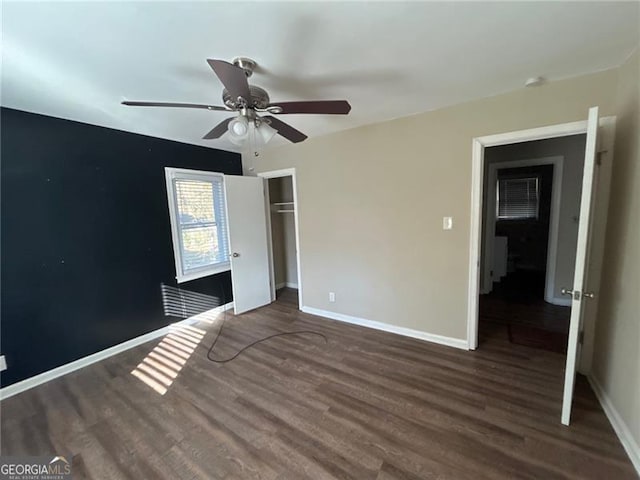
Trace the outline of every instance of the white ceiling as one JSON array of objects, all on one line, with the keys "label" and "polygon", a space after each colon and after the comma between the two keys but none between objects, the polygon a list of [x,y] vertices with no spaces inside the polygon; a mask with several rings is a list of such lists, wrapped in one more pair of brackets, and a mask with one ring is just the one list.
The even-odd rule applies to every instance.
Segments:
[{"label": "white ceiling", "polygon": [[[272,100],[348,99],[353,106],[350,116],[285,115],[279,117],[312,137],[522,88],[525,78],[541,74],[553,80],[620,66],[638,43],[639,3],[512,2],[508,3],[321,3],[118,2],[2,3],[2,81],[1,102],[3,106],[144,134],[234,151],[238,149],[225,139],[205,141],[200,138],[229,114],[222,112],[121,107],[122,99],[220,104],[221,85],[205,61],[206,57],[230,60],[236,56],[252,56],[261,67],[249,81],[268,90]],[[286,143],[279,136],[273,143]]]}]

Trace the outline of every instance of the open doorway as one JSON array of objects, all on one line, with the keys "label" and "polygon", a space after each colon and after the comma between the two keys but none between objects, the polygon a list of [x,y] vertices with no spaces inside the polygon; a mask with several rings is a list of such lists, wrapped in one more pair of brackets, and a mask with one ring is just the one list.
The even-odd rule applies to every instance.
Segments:
[{"label": "open doorway", "polygon": [[[577,238],[575,243],[574,268],[571,286],[567,287],[556,285],[571,301],[568,339],[566,356],[561,356],[565,362],[561,420],[564,425],[570,424],[573,393],[577,371],[588,374],[591,366],[600,275],[603,254],[609,187],[613,157],[613,140],[615,136],[615,117],[599,118],[599,107],[590,107],[588,113],[587,120],[473,138],[472,161],[472,208],[470,236],[470,262],[468,301],[468,347],[472,350],[479,347],[479,303],[483,285],[482,252],[487,247],[492,248],[492,242],[483,241],[483,210],[489,198],[485,196],[485,155],[490,148],[586,134],[582,173],[579,211],[577,221]],[[488,209],[487,218],[491,218],[492,209]],[[543,350],[527,349],[532,352]],[[551,219],[550,229],[554,227]]]},{"label": "open doorway", "polygon": [[479,306],[479,340],[503,336],[512,344],[542,349],[564,354],[567,350],[571,299],[562,294],[562,287],[570,288],[573,283],[586,135],[575,135],[490,147],[485,150],[485,168],[483,178],[483,193],[481,268]]},{"label": "open doorway", "polygon": [[259,175],[265,177],[265,194],[268,222],[268,235],[270,250],[272,301],[277,301],[296,304],[299,309],[302,302],[300,292],[299,245],[296,180],[294,168],[272,172],[266,172]]}]

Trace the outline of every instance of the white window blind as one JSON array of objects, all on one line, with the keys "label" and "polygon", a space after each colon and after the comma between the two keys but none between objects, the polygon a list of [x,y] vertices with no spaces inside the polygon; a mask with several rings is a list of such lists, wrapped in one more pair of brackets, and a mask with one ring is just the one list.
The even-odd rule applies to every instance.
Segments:
[{"label": "white window blind", "polygon": [[166,168],[167,188],[178,283],[229,270],[229,254],[223,176],[219,174]]},{"label": "white window blind", "polygon": [[538,177],[529,177],[525,178],[507,178],[498,180],[497,197],[497,209],[496,214],[498,220],[514,220],[537,219],[539,210],[539,181]]}]

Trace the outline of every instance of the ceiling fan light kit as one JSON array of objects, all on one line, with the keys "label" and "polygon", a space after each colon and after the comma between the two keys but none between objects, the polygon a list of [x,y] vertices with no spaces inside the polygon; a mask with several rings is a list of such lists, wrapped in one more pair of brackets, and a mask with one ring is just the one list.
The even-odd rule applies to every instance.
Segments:
[{"label": "ceiling fan light kit", "polygon": [[265,122],[262,122],[258,125],[257,130],[260,134],[265,144],[269,142],[278,132],[278,131]]},{"label": "ceiling fan light kit", "polygon": [[[272,104],[266,90],[254,85],[249,85],[248,80],[253,74],[257,64],[254,60],[244,57],[236,57],[231,63],[221,60],[207,59],[207,62],[223,84],[222,99],[224,106],[205,105],[185,103],[122,101],[122,105],[133,106],[191,108],[219,111],[238,112],[238,116],[225,119],[217,125],[202,138],[207,139],[216,139],[227,133],[231,142],[239,146],[251,146],[255,152],[258,142],[265,146],[277,133],[293,143],[304,141],[308,136],[271,115],[284,114],[330,114],[345,115],[350,112],[352,106],[345,100],[276,102]],[[260,116],[259,113],[269,113],[265,116]]]},{"label": "ceiling fan light kit", "polygon": [[249,125],[247,118],[241,115],[230,121],[227,127],[231,136],[237,139],[244,138],[248,135]]}]

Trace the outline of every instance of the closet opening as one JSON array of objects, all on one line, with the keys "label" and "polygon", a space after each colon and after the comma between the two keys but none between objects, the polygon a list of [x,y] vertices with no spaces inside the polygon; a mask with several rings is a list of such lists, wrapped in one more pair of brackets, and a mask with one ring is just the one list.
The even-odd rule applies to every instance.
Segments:
[{"label": "closet opening", "polygon": [[280,171],[263,174],[265,178],[265,195],[268,211],[268,235],[270,246],[272,300],[298,304],[299,309],[302,304],[300,293],[298,221],[295,178],[295,172]]}]

